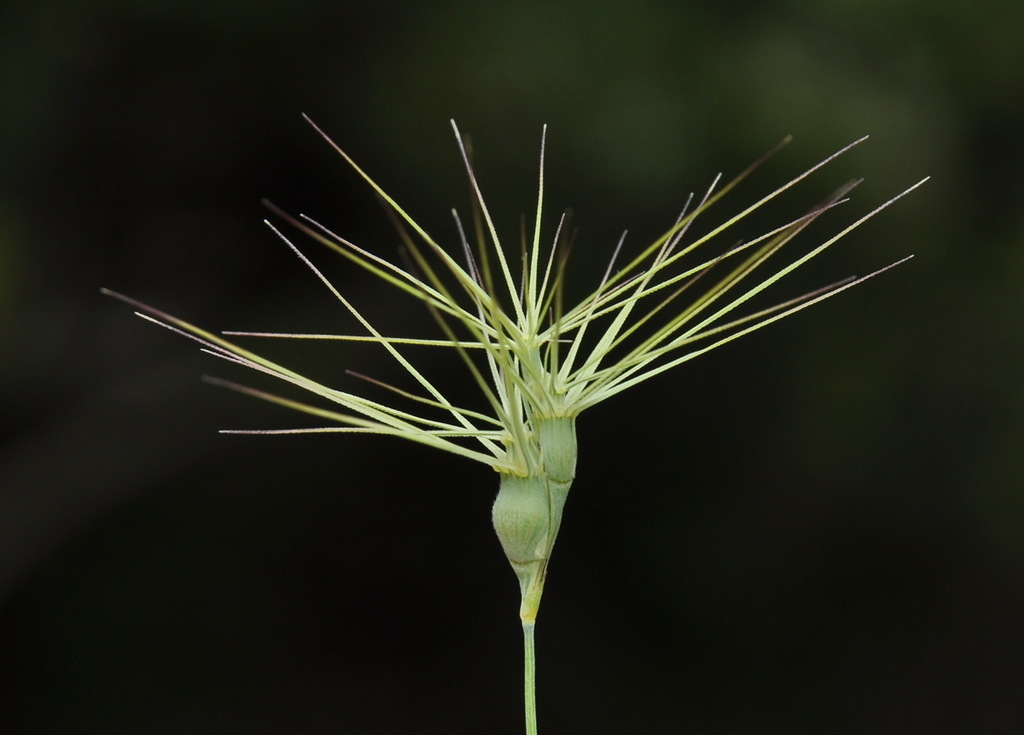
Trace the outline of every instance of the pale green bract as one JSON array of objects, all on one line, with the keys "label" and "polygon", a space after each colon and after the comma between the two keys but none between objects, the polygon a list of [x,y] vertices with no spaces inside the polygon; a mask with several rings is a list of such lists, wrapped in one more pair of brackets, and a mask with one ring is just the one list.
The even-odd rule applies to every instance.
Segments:
[{"label": "pale green bract", "polygon": [[[922,184],[923,180],[851,223],[808,251],[771,270],[765,264],[810,223],[842,203],[858,181],[844,185],[820,205],[762,235],[705,256],[708,244],[730,235],[737,224],[863,140],[855,141],[699,236],[686,240],[698,219],[786,141],[719,189],[719,180],[659,238],[616,269],[624,240],[620,240],[603,277],[590,294],[571,307],[562,302],[566,260],[564,216],[547,246],[542,239],[545,134],[541,137],[540,171],[536,211],[531,237],[524,237],[517,259],[510,258],[499,238],[458,128],[451,122],[474,195],[475,247],[471,247],[459,218],[455,215],[461,253],[457,257],[441,246],[342,150],[316,129],[381,198],[399,225],[410,265],[400,265],[344,239],[308,217],[292,218],[272,207],[286,221],[400,291],[422,302],[434,315],[443,335],[436,339],[384,336],[275,226],[268,224],[366,331],[361,335],[223,332],[227,336],[368,341],[380,344],[411,378],[411,389],[380,384],[401,399],[404,409],[321,384],[215,334],[123,296],[107,292],[136,306],[141,316],[197,340],[208,353],[300,387],[340,409],[325,408],[224,381],[212,381],[330,422],[328,427],[235,433],[357,432],[397,436],[448,451],[493,467],[501,476],[492,515],[495,530],[521,585],[521,618],[526,642],[526,732],[537,732],[533,696],[533,627],[553,546],[576,467],[577,453],[575,422],[579,414],[606,399],[715,348],[849,288],[907,259],[858,278],[850,278],[770,307],[735,315],[750,299],[819,254],[892,203]],[[456,406],[403,354],[406,347],[422,345],[453,349],[486,399],[489,413]]]}]

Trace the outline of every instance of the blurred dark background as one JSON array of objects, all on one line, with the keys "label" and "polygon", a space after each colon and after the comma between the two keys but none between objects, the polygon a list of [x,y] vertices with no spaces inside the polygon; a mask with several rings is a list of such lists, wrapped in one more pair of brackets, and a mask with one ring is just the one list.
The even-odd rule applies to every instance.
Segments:
[{"label": "blurred dark background", "polygon": [[[262,224],[261,197],[314,216],[379,253],[393,254],[398,242],[379,205],[299,115],[307,112],[444,242],[456,243],[448,208],[469,209],[449,117],[472,137],[485,190],[510,240],[517,236],[517,215],[531,212],[540,125],[550,123],[548,218],[571,206],[579,231],[570,268],[575,284],[594,284],[623,228],[637,249],[671,223],[686,194],[744,166],[788,133],[796,140],[734,195],[737,208],[863,133],[873,137],[806,185],[772,221],[795,215],[850,177],[867,177],[851,202],[795,245],[809,246],[927,174],[934,179],[775,291],[779,298],[916,253],[915,260],[852,292],[712,354],[582,416],[581,464],[552,568],[538,629],[540,728],[547,733],[1018,733],[1024,731],[1024,74],[1024,6],[1017,2],[584,2],[462,3],[43,0],[5,4],[0,16],[0,725],[2,733],[515,733],[522,730],[517,588],[488,524],[495,474],[467,461],[387,439],[329,436],[260,438],[217,435],[216,429],[307,426],[302,417],[198,382],[203,373],[250,380],[98,294],[106,285],[213,328],[346,332],[352,321]],[[382,352],[329,345],[267,345],[346,388],[345,368],[387,377],[393,369]],[[331,271],[348,295],[397,328],[419,329],[423,313],[342,265]],[[312,242],[306,250],[327,266],[334,262]]]}]

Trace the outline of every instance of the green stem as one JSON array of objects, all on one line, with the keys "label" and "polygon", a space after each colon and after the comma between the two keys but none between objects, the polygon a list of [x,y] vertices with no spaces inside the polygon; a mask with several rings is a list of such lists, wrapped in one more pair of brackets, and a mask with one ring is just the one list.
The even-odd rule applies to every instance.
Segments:
[{"label": "green stem", "polygon": [[534,635],[535,623],[523,621],[524,645],[524,698],[526,731],[526,735],[537,735],[537,723],[535,693],[535,671],[536,665],[535,656]]}]

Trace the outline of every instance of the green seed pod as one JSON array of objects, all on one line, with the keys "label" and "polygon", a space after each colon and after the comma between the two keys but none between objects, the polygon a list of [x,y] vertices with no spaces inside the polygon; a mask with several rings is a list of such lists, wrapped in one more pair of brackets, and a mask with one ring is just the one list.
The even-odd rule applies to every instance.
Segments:
[{"label": "green seed pod", "polygon": [[492,509],[494,527],[508,559],[514,565],[540,561],[547,558],[549,546],[549,534],[551,526],[550,505],[547,479],[542,474],[523,477],[510,474],[502,474],[500,487]]},{"label": "green seed pod", "polygon": [[546,474],[552,480],[558,483],[570,484],[575,476],[577,457],[578,452],[575,425],[575,417],[558,417],[537,420],[537,431],[542,460]]},{"label": "green seed pod", "polygon": [[577,457],[578,452],[575,425],[575,417],[559,417],[539,420],[537,430],[543,465],[548,478],[548,486],[550,518],[548,557],[558,533],[568,492],[575,477]]},{"label": "green seed pod", "polygon": [[502,474],[500,487],[492,509],[492,518],[497,535],[519,581],[521,593],[520,617],[525,623],[534,621],[542,592],[548,558],[553,541],[551,517],[551,506],[546,477],[542,474],[523,477],[511,474]]}]

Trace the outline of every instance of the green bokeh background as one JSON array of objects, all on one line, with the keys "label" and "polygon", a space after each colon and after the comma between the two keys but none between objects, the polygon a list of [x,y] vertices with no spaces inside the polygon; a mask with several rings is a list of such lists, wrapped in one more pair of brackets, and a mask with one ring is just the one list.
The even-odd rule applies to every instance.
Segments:
[{"label": "green bokeh background", "polygon": [[[180,339],[143,324],[97,290],[111,286],[213,328],[342,331],[351,327],[341,310],[262,224],[261,197],[318,217],[358,242],[390,254],[397,240],[372,197],[299,117],[308,112],[440,238],[455,242],[448,209],[468,202],[448,118],[472,136],[486,193],[510,237],[532,201],[540,125],[549,123],[549,212],[574,209],[573,279],[594,283],[622,229],[637,248],[670,224],[687,193],[743,166],[788,133],[796,140],[737,195],[744,202],[863,133],[873,137],[805,187],[787,217],[853,176],[867,179],[831,224],[834,229],[928,174],[932,181],[778,289],[779,298],[916,253],[915,260],[855,291],[706,357],[582,417],[581,462],[550,576],[538,630],[540,729],[549,733],[1021,733],[1024,727],[1024,6],[1017,2],[583,2],[463,3],[42,0],[4,4],[0,27],[0,733],[515,733],[522,730],[517,588],[488,524],[496,477],[487,469],[424,449],[372,438],[218,436],[217,428],[302,425],[301,419],[197,382],[202,373],[241,377]],[[388,376],[386,355],[323,345],[279,348],[323,378],[347,385],[344,369]],[[418,330],[425,315],[350,269],[336,268],[336,283],[395,330]]]}]

